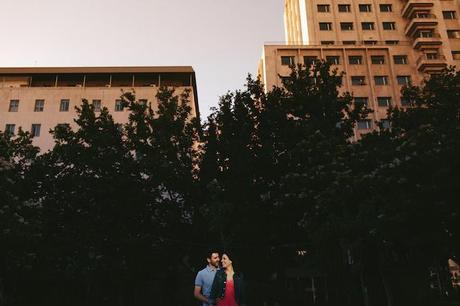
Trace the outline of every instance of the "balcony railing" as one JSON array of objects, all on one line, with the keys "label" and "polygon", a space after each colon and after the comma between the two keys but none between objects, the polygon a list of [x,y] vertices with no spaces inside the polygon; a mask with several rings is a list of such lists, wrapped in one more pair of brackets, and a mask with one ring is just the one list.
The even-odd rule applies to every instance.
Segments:
[{"label": "balcony railing", "polygon": [[429,26],[433,27],[437,25],[438,24],[437,17],[433,14],[428,14],[422,13],[424,14],[415,14],[409,22],[405,28],[405,34],[407,35],[411,35],[420,27],[425,27]]},{"label": "balcony railing", "polygon": [[415,37],[413,45],[413,48],[418,49],[422,49],[442,45],[442,40],[440,34],[436,33],[417,33]]},{"label": "balcony railing", "polygon": [[434,4],[432,0],[410,0],[406,1],[407,0],[403,1],[403,8],[401,12],[402,16],[406,18],[411,15],[416,8],[419,9],[428,9],[434,6]]},{"label": "balcony railing", "polygon": [[420,56],[416,62],[417,66],[418,65],[424,61],[431,62],[433,62],[446,61],[446,57],[444,55],[428,56],[425,54],[421,56]]},{"label": "balcony railing", "polygon": [[441,35],[438,33],[417,33],[415,37],[416,38],[441,38]]}]

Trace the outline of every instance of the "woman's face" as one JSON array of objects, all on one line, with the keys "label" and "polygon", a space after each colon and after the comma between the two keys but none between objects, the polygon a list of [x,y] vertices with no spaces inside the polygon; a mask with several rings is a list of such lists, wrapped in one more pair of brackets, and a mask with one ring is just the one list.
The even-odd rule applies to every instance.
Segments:
[{"label": "woman's face", "polygon": [[226,268],[232,265],[232,261],[229,258],[227,254],[223,254],[221,261],[222,267],[222,268]]}]

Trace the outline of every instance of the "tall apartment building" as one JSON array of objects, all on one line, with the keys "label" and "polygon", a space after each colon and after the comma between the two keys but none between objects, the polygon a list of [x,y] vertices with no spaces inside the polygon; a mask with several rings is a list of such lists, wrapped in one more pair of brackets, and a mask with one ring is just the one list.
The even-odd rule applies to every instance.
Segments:
[{"label": "tall apartment building", "polygon": [[460,66],[460,0],[285,0],[285,23],[286,43],[265,45],[262,58],[259,64],[259,74],[267,89],[283,85],[280,76],[287,76],[290,71],[289,65],[301,63],[308,65],[316,59],[325,59],[345,73],[342,90],[352,92],[357,102],[366,104],[375,111],[368,119],[358,124],[358,134],[375,128],[375,121],[385,120],[389,105],[404,107],[409,104],[401,97],[400,90],[402,86],[408,83],[418,84],[429,75],[438,73],[448,65]]},{"label": "tall apartment building", "polygon": [[123,108],[120,98],[122,91],[135,91],[137,99],[152,103],[154,110],[157,101],[156,96],[160,86],[175,87],[177,95],[187,89],[191,91],[190,100],[193,116],[199,115],[196,81],[194,70],[190,67],[102,67],[80,68],[65,68],[0,68],[0,130],[15,134],[21,126],[24,131],[30,131],[34,137],[34,144],[45,150],[52,148],[53,140],[48,131],[59,124],[66,124],[75,125],[74,120],[76,116],[75,108],[85,99],[94,105],[96,111],[100,111],[102,107],[107,107],[116,122],[125,123],[128,119],[128,111]]}]

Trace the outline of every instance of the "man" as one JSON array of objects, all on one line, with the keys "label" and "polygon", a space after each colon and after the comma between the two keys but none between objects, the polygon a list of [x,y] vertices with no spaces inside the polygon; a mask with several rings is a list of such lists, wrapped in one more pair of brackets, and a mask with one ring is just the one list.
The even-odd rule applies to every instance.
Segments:
[{"label": "man", "polygon": [[203,302],[203,306],[210,306],[214,305],[214,301],[210,300],[210,295],[212,286],[216,273],[218,269],[220,260],[218,251],[212,250],[207,253],[207,260],[208,264],[203,270],[199,271],[196,277],[195,282],[194,293],[194,297],[200,301]]}]

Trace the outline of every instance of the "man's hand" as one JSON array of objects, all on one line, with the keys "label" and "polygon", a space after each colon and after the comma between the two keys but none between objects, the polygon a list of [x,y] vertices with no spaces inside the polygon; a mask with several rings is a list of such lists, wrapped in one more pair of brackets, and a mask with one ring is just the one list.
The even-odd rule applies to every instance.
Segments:
[{"label": "man's hand", "polygon": [[208,298],[201,294],[201,287],[197,286],[195,286],[194,291],[194,297],[200,301],[202,302],[209,303],[209,302]]}]

